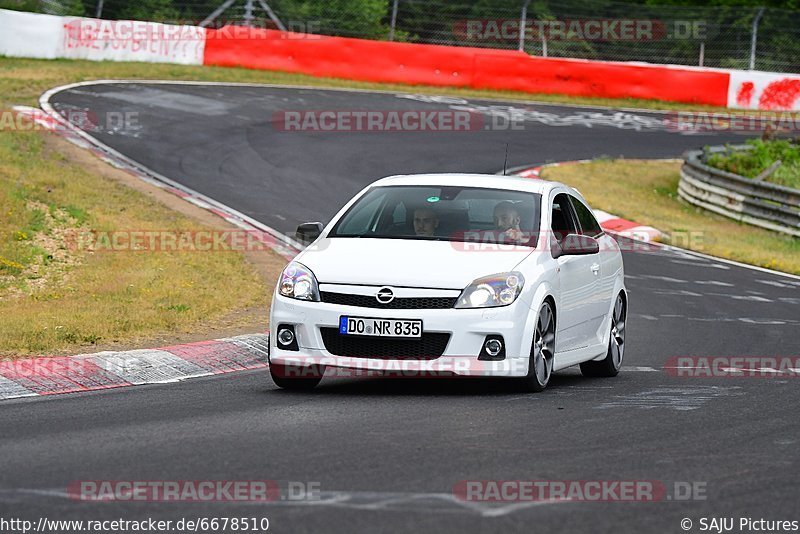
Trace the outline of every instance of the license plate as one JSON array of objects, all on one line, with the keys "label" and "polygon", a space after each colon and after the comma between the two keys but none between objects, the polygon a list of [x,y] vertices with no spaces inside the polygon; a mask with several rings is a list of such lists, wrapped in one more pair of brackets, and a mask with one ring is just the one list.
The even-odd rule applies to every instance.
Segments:
[{"label": "license plate", "polygon": [[410,319],[395,319],[373,318],[341,316],[339,324],[339,333],[343,335],[356,335],[386,337],[415,338],[420,338],[422,334],[422,320]]}]

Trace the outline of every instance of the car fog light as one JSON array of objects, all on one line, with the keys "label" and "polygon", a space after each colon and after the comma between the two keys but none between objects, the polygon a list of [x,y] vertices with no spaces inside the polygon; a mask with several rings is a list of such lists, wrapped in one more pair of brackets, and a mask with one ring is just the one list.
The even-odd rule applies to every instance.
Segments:
[{"label": "car fog light", "polygon": [[293,342],[295,337],[293,332],[285,327],[278,332],[278,340],[281,345],[289,345]]},{"label": "car fog light", "polygon": [[485,344],[485,349],[486,353],[493,357],[497,356],[501,352],[502,348],[502,342],[498,339],[489,339]]}]

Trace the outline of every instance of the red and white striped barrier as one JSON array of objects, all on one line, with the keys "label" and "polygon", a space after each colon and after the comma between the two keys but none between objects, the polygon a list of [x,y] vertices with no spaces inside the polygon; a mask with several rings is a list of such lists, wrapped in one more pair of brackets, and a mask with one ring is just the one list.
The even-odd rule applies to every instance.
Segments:
[{"label": "red and white striped barrier", "polygon": [[114,21],[75,17],[63,17],[6,10],[0,10],[0,54],[12,57],[84,59],[99,61],[128,61],[202,65],[206,40],[206,29],[198,27],[185,25],[180,26],[140,21]]},{"label": "red and white striped barrier", "polygon": [[630,62],[616,62],[534,57],[518,51],[391,42],[300,34],[270,30],[235,27],[211,29],[136,21],[112,21],[73,17],[64,17],[0,10],[0,54],[12,57],[57,58],[121,61],[139,61],[197,65],[234,66],[367,81],[503,90],[611,98],[635,98],[745,109],[800,110],[800,75]]},{"label": "red and white striped barrier", "polygon": [[269,334],[254,334],[161,348],[115,352],[105,352],[67,357],[48,357],[0,361],[0,400],[16,398],[91,391],[147,384],[171,383],[187,379],[268,367]]}]

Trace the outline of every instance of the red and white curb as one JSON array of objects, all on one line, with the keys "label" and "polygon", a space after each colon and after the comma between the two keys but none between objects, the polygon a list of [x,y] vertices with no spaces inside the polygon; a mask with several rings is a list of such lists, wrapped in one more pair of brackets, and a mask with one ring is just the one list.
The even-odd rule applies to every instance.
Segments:
[{"label": "red and white curb", "polygon": [[253,334],[160,348],[116,352],[110,351],[68,357],[48,357],[0,361],[0,400],[18,398],[81,392],[148,384],[171,383],[193,378],[268,367],[269,334]]},{"label": "red and white curb", "polygon": [[55,133],[76,145],[88,150],[101,160],[150,184],[165,190],[201,208],[211,212],[237,227],[254,232],[263,243],[287,260],[293,259],[301,249],[300,245],[287,236],[225,205],[153,171],[104,144],[62,117],[49,103],[49,97],[59,91],[82,84],[74,84],[69,86],[60,87],[47,92],[41,98],[42,109],[25,106],[14,106],[13,110],[39,128]]},{"label": "red and white curb", "polygon": [[[646,242],[658,242],[662,240],[663,236],[662,232],[655,228],[621,218],[617,216],[604,211],[594,209],[594,214],[603,229],[608,232],[613,234]],[[575,161],[559,162],[536,166],[517,168],[509,174],[532,179],[541,179],[540,173],[544,168],[589,162],[592,160],[579,160]]]}]

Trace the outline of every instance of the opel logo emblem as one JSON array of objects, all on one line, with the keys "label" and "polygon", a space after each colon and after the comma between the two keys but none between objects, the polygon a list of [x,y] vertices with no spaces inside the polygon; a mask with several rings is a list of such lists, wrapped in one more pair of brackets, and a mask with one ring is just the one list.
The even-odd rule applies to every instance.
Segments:
[{"label": "opel logo emblem", "polygon": [[382,304],[387,304],[393,301],[395,296],[391,288],[385,287],[379,289],[375,297],[378,302]]}]

